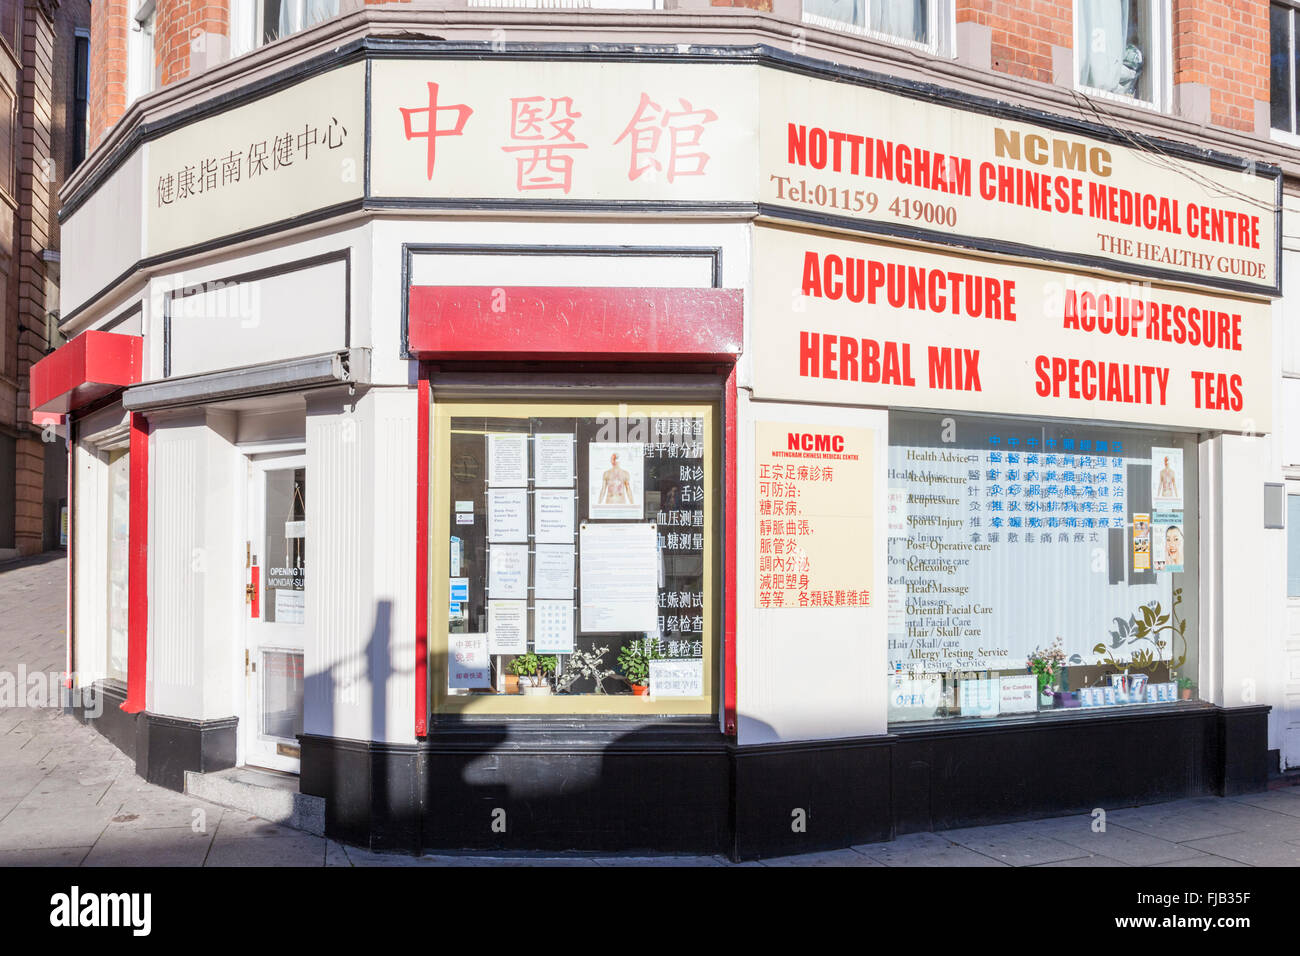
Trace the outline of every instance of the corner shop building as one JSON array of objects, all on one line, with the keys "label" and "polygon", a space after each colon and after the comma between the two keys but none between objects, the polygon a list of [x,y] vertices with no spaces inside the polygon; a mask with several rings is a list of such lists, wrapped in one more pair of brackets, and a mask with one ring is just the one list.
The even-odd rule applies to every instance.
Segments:
[{"label": "corner shop building", "polygon": [[[222,67],[207,83],[165,90],[111,134],[64,194],[65,329],[76,337],[34,372],[34,407],[69,416],[73,511],[69,672],[106,705],[96,723],[151,780],[180,789],[186,772],[246,765],[299,774],[301,791],[325,797],[330,835],[375,847],[640,848],[765,855],[888,838],[904,832],[1262,787],[1271,753],[1292,745],[1258,693],[1268,630],[1252,625],[1258,585],[1243,556],[1275,553],[1259,454],[1275,418],[1272,301],[1279,296],[1280,171],[1178,143],[1161,142],[1161,163],[1108,130],[757,47],[571,50],[356,36],[323,52],[324,38],[290,59]],[[1066,670],[1043,695],[1025,660],[1059,639]],[[635,647],[648,659],[649,694],[631,693],[617,659]],[[542,693],[521,693],[518,659],[554,658]]]}]

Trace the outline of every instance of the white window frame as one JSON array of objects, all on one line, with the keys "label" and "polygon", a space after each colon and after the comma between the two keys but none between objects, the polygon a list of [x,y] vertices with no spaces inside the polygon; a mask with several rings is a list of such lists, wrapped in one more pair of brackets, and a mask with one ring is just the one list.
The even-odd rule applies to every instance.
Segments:
[{"label": "white window frame", "polygon": [[[1291,67],[1288,71],[1290,78],[1290,91],[1289,98],[1292,119],[1291,124],[1293,130],[1280,130],[1272,127],[1271,110],[1269,121],[1270,139],[1293,146],[1300,146],[1300,131],[1297,131],[1297,125],[1300,121],[1300,112],[1296,105],[1297,82],[1300,82],[1296,75],[1297,70]],[[1300,8],[1291,3],[1277,2],[1270,0],[1269,9],[1275,6],[1290,10],[1290,41],[1288,47],[1288,62],[1289,66],[1295,63],[1295,52],[1300,26]],[[1270,89],[1272,65],[1270,62]]]},{"label": "white window frame", "polygon": [[1170,0],[1139,0],[1150,4],[1150,17],[1153,27],[1153,37],[1149,44],[1150,61],[1147,65],[1152,79],[1152,99],[1148,101],[1139,97],[1115,93],[1079,83],[1080,67],[1079,3],[1072,4],[1072,26],[1073,48],[1071,81],[1075,90],[1088,96],[1159,112],[1168,112],[1172,105],[1172,17]]},{"label": "white window frame", "polygon": [[127,105],[155,89],[156,75],[156,55],[154,31],[156,20],[156,0],[139,0],[134,5],[128,30],[127,85]]},{"label": "white window frame", "polygon": [[[259,0],[230,0],[229,6],[230,26],[230,54],[231,58],[248,53],[265,45],[262,40],[265,33],[264,12],[264,3]],[[284,0],[299,7],[299,19],[305,24],[307,0]],[[297,30],[278,38],[277,41],[317,25],[303,25]],[[338,9],[329,19],[339,16],[344,12],[342,0],[339,0]]]},{"label": "white window frame", "polygon": [[[926,43],[921,43],[836,19],[802,12],[802,22],[822,28],[837,31],[912,49],[934,56],[955,57],[955,0],[927,0],[927,22],[932,25],[930,40]],[[870,22],[870,4],[878,0],[863,0],[867,10],[864,20]]]}]

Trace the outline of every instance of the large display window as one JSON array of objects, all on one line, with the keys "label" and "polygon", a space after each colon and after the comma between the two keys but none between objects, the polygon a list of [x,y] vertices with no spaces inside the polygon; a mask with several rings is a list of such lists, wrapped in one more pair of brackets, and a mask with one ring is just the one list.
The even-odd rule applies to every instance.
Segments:
[{"label": "large display window", "polygon": [[986,717],[1075,708],[1084,710],[1179,702],[1197,697],[1198,498],[1196,436],[1096,424],[1057,424],[933,413],[891,413],[889,446],[888,645],[889,720],[904,721],[952,717]]},{"label": "large display window", "polygon": [[433,418],[430,645],[434,711],[445,714],[709,715],[715,712],[718,487],[714,406],[709,403],[644,404],[597,402],[437,402]]}]

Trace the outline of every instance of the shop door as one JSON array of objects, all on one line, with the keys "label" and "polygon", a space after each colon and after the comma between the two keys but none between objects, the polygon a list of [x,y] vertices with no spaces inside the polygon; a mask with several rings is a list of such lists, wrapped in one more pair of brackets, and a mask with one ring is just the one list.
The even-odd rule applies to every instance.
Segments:
[{"label": "shop door", "polygon": [[297,455],[250,461],[247,522],[245,612],[245,689],[244,752],[247,765],[297,773],[299,766],[299,735],[303,731],[305,604],[307,524],[305,509],[306,479],[305,455]]},{"label": "shop door", "polygon": [[1290,479],[1287,483],[1287,512],[1285,517],[1287,542],[1287,598],[1286,631],[1283,643],[1283,694],[1281,764],[1283,769],[1300,767],[1300,479]]}]

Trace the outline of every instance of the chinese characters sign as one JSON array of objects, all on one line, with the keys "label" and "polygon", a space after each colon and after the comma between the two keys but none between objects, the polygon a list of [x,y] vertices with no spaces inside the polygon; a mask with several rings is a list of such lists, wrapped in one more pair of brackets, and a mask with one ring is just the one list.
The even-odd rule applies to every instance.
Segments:
[{"label": "chinese characters sign", "polygon": [[380,61],[373,64],[373,123],[372,192],[382,196],[432,196],[454,198],[718,200],[753,191],[757,129],[753,125],[754,101],[738,74],[730,84],[719,83],[719,69],[703,65],[666,66],[523,62],[459,63]]},{"label": "chinese characters sign", "polygon": [[758,421],[755,427],[755,496],[757,556],[756,606],[760,608],[860,608],[872,605],[873,557],[873,453],[875,433],[868,429]]},{"label": "chinese characters sign", "polygon": [[364,67],[358,63],[306,80],[288,89],[191,124],[148,143],[145,192],[147,254],[157,254],[269,223],[290,219],[361,197],[364,177]]}]

